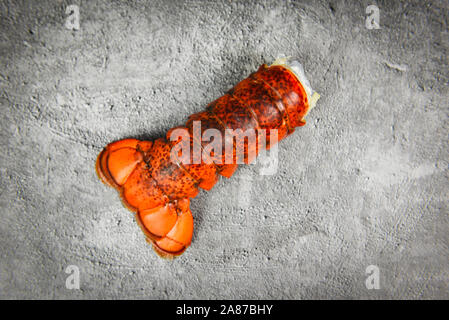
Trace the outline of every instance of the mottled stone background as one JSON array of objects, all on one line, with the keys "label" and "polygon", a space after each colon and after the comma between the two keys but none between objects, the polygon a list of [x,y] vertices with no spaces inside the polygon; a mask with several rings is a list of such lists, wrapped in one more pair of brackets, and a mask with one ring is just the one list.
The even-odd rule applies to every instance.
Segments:
[{"label": "mottled stone background", "polygon": [[[448,135],[448,78],[448,1],[241,1],[49,1],[1,1],[0,6],[0,114],[0,175],[0,298],[59,298],[119,298],[272,298],[276,299],[335,298],[424,298],[449,298]],[[95,157],[108,142],[129,137],[153,139],[162,136],[170,127],[182,124],[190,114],[199,111],[263,63],[269,63],[281,53],[301,60],[314,88],[322,95],[316,108],[307,116],[308,123],[279,145],[279,167],[275,175],[259,176],[258,166],[241,167],[231,180],[222,179],[211,192],[202,191],[191,203],[196,225],[192,245],[183,256],[172,261],[160,259],[146,242],[131,213],[122,206],[115,191],[101,184],[94,171]],[[66,7],[72,3],[80,7],[80,30],[72,31],[65,29]],[[365,28],[365,8],[372,3],[380,8],[380,30]],[[65,269],[69,264],[80,267],[80,290],[67,290]],[[368,290],[365,284],[367,266],[376,265],[380,273],[380,290]]]}]

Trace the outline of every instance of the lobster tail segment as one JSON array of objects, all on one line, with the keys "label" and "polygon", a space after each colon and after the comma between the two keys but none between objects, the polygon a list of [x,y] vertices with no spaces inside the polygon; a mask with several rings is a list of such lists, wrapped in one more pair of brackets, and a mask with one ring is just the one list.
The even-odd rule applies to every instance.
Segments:
[{"label": "lobster tail segment", "polygon": [[301,89],[305,90],[305,95],[303,103],[307,108],[303,111],[301,115],[301,120],[305,117],[310,110],[314,108],[320,96],[317,92],[313,90],[309,81],[305,74],[303,66],[296,60],[294,60],[290,57],[286,57],[282,55],[275,60],[270,66],[280,66],[290,71],[299,81],[301,85]]}]

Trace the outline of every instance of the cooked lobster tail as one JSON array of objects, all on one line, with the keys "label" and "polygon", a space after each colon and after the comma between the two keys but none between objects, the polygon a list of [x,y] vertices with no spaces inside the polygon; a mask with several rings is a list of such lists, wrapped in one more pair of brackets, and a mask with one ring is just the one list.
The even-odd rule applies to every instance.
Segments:
[{"label": "cooked lobster tail", "polygon": [[[105,147],[98,157],[96,167],[97,173],[102,181],[118,190],[125,206],[136,213],[137,220],[147,238],[154,246],[157,253],[164,257],[173,257],[183,253],[190,244],[193,232],[193,219],[189,204],[190,199],[198,194],[199,188],[210,190],[218,180],[219,175],[230,177],[236,170],[238,163],[250,163],[262,148],[268,148],[294,131],[295,127],[305,125],[304,117],[313,106],[318,98],[318,94],[313,94],[301,68],[293,63],[288,63],[284,60],[278,60],[270,66],[264,65],[221,97],[208,105],[205,111],[191,115],[185,126],[169,130],[166,137],[153,141],[141,141],[134,139],[127,139],[114,142]],[[258,134],[254,144],[244,137],[240,140],[238,136],[231,137],[231,148],[226,148],[225,143],[229,139],[228,132],[231,129],[243,135],[250,130],[266,132],[276,128],[277,140],[267,134],[262,146]],[[223,136],[221,152],[211,151],[202,137],[207,136],[207,129],[213,129]],[[195,157],[194,152],[200,150],[201,156],[198,161],[184,161],[186,155],[176,151],[186,141],[189,146],[187,158],[191,160]],[[241,153],[237,152],[239,148],[245,151]],[[173,138],[175,131],[178,135]]]}]

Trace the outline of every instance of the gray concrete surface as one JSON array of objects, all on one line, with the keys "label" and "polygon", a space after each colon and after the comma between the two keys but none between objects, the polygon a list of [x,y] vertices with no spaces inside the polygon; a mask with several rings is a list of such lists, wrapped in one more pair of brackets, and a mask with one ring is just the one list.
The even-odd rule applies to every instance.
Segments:
[{"label": "gray concrete surface", "polygon": [[[165,298],[261,298],[290,299],[323,298],[410,299],[449,298],[448,139],[448,1],[336,1],[190,2],[150,1],[72,1],[0,1],[1,19],[0,73],[1,149],[0,298],[54,299]],[[183,123],[189,114],[197,112],[263,63],[269,63],[280,53],[296,57],[302,62],[314,88],[322,95],[317,107],[308,115],[308,123],[279,145],[279,169],[273,176],[259,176],[257,166],[241,167],[231,180],[222,179],[211,192],[202,191],[192,204],[195,221],[193,244],[183,256],[171,262],[158,257],[146,242],[131,213],[122,207],[116,192],[100,183],[94,171],[95,158],[103,146],[114,140],[130,137],[155,139],[172,127]],[[68,4],[80,5],[80,30],[71,32],[64,27]],[[366,6],[376,3],[380,9],[380,30],[365,28]],[[67,290],[65,269],[69,264],[80,267],[80,290]],[[371,265],[379,267],[380,289],[368,290],[366,268]],[[247,194],[247,203],[236,200]]]}]

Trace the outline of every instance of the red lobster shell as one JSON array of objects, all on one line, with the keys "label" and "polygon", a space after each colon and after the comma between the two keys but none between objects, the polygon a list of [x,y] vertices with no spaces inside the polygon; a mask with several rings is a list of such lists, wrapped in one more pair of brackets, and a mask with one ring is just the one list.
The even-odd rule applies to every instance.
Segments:
[{"label": "red lobster shell", "polygon": [[[102,181],[118,190],[125,206],[136,213],[136,218],[148,240],[154,247],[157,253],[164,257],[172,257],[182,254],[190,244],[193,232],[193,219],[189,204],[190,200],[198,194],[199,188],[210,190],[218,180],[219,175],[229,178],[235,171],[239,163],[250,163],[263,148],[269,148],[278,141],[293,133],[296,127],[305,125],[304,117],[314,105],[319,96],[311,90],[300,65],[296,62],[290,63],[285,59],[278,59],[272,66],[263,65],[254,73],[239,83],[224,95],[208,105],[205,111],[191,115],[184,126],[170,129],[165,137],[152,141],[141,141],[134,139],[126,139],[114,142],[106,146],[98,156],[96,170]],[[209,136],[211,132],[225,138],[220,141],[214,138],[215,148],[211,148],[209,142],[201,138]],[[251,141],[248,132],[258,132]],[[278,136],[273,138],[269,132],[274,129]]]}]

